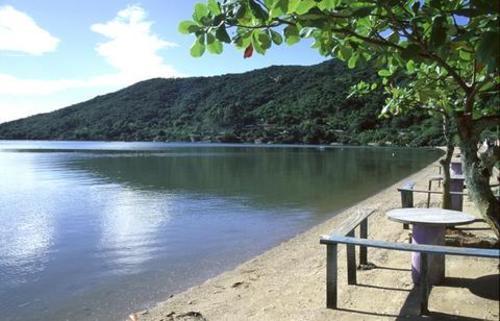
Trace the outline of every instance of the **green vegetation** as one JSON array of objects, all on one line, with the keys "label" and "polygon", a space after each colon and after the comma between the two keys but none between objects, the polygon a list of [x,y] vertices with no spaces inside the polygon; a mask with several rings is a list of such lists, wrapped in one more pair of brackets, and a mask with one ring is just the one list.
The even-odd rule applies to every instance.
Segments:
[{"label": "green vegetation", "polygon": [[313,47],[321,55],[339,58],[352,68],[369,61],[380,77],[375,81],[361,82],[356,85],[355,93],[367,93],[382,87],[387,94],[386,104],[381,112],[394,114],[423,109],[453,122],[457,129],[458,139],[465,168],[466,183],[472,199],[485,219],[500,238],[500,203],[490,190],[489,183],[493,164],[500,162],[500,147],[496,146],[478,156],[478,144],[484,131],[494,129],[500,122],[500,115],[496,99],[500,93],[499,65],[500,61],[499,39],[500,35],[499,18],[500,6],[498,1],[483,0],[269,0],[209,0],[195,5],[192,20],[180,22],[179,31],[196,37],[190,54],[196,57],[202,56],[206,48],[209,53],[221,53],[223,43],[230,44],[244,51],[243,57],[248,58],[255,52],[263,55],[268,50],[283,43],[291,45],[307,37],[313,41]]},{"label": "green vegetation", "polygon": [[381,91],[376,91],[362,97],[347,98],[351,86],[362,80],[368,81],[376,79],[376,74],[367,68],[348,70],[340,61],[329,61],[311,67],[289,66],[277,66],[245,73],[204,78],[156,79],[141,82],[119,91],[49,113],[7,123],[0,125],[0,139],[122,140],[127,141],[199,141],[326,144],[324,143],[363,144],[371,143],[419,146],[444,144],[439,122],[416,112],[392,119],[378,119],[384,99]]}]

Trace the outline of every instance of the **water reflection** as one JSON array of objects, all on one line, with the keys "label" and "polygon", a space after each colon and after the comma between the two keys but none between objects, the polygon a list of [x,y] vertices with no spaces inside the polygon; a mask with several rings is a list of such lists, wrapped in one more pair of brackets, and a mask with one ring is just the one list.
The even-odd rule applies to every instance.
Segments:
[{"label": "water reflection", "polygon": [[[1,221],[0,246],[0,279],[9,286],[28,281],[29,274],[43,270],[48,260],[47,254],[53,242],[55,230],[55,211],[54,204],[50,199],[57,192],[49,187],[40,185],[38,180],[39,174],[36,169],[36,159],[33,155],[29,155],[21,160],[9,154],[2,154],[0,158],[0,217]],[[50,196],[34,202],[32,196],[40,193],[41,188],[45,194]]]},{"label": "water reflection", "polygon": [[[314,211],[325,214],[351,204],[353,199],[369,195],[383,183],[387,185],[398,180],[403,172],[408,173],[418,170],[422,165],[423,158],[437,157],[437,153],[400,149],[384,149],[354,148],[334,149],[321,152],[311,149],[292,148],[288,149],[242,148],[221,147],[214,149],[186,148],[161,153],[113,154],[90,155],[84,159],[77,159],[66,165],[72,170],[86,171],[106,181],[145,191],[162,191],[167,193],[213,195],[224,197],[242,197],[251,199],[253,205],[268,207],[284,205],[314,207]],[[352,187],[356,187],[356,194],[352,193]]]},{"label": "water reflection", "polygon": [[115,192],[105,202],[101,219],[102,232],[99,243],[103,259],[107,260],[122,273],[131,273],[138,270],[142,264],[152,257],[160,246],[156,241],[158,237],[157,233],[171,218],[173,196],[155,193],[136,192],[125,188]]},{"label": "water reflection", "polygon": [[[7,320],[37,321],[54,320],[119,320],[130,307],[136,308],[184,289],[239,263],[331,216],[339,210],[370,195],[418,169],[438,157],[438,153],[420,150],[350,148],[325,150],[296,148],[200,147],[153,144],[76,143],[72,142],[42,143],[29,142],[23,151],[21,142],[7,144],[24,152],[0,151],[0,311]],[[5,149],[5,144],[0,141],[0,150]]]},{"label": "water reflection", "polygon": [[16,215],[20,215],[20,218],[14,218],[3,221],[2,233],[0,235],[0,243],[5,245],[0,247],[0,267],[3,267],[0,272],[9,275],[16,275],[12,278],[5,278],[5,282],[13,283],[14,284],[27,281],[27,275],[35,272],[39,272],[43,270],[47,261],[47,252],[52,243],[54,231],[53,219],[49,213],[43,210],[28,211],[16,211]]}]

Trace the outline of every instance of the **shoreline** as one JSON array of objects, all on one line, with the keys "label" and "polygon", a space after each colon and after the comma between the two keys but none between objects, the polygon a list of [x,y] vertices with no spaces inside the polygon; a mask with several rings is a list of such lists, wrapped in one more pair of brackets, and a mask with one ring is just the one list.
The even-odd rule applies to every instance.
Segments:
[{"label": "shoreline", "polygon": [[335,143],[323,144],[286,143],[263,143],[241,142],[210,142],[198,141],[194,142],[186,141],[123,141],[115,140],[71,140],[21,139],[0,139],[0,143],[17,143],[21,142],[52,143],[77,143],[100,144],[156,144],[168,146],[173,145],[173,146],[177,145],[209,147],[266,147],[273,148],[285,147],[308,148],[369,148],[384,148],[407,149],[441,150],[445,150],[446,147],[442,146],[405,146],[394,144],[359,144],[359,145]]},{"label": "shoreline", "polygon": [[[369,238],[403,242],[408,240],[407,233],[400,224],[387,220],[384,214],[387,210],[401,206],[397,187],[406,181],[412,180],[422,187],[426,185],[428,177],[435,175],[437,160],[417,172],[380,191],[376,194],[342,211],[335,216],[243,263],[236,267],[154,305],[150,309],[130,314],[129,321],[170,321],[183,320],[208,321],[257,320],[261,321],[298,320],[302,321],[311,320],[321,321],[332,320],[398,320],[402,315],[406,319],[421,320],[416,307],[408,304],[413,288],[409,271],[409,254],[389,252],[375,249],[369,251],[368,261],[385,267],[357,273],[362,283],[375,283],[371,285],[346,287],[345,252],[342,248],[339,252],[339,277],[340,287],[339,300],[340,310],[329,310],[325,308],[325,247],[319,244],[320,235],[330,233],[354,211],[360,208],[378,208],[370,218],[368,233]],[[450,289],[446,288],[443,292],[446,298],[435,307],[432,297],[442,289],[434,289],[431,298],[431,309],[448,312],[439,318],[456,320],[455,315],[466,309],[468,315],[493,320],[498,318],[498,301],[474,297],[461,292],[449,294]],[[495,262],[473,259],[482,262],[479,267],[464,266],[463,258],[447,259],[447,274],[472,275],[497,271]],[[426,196],[415,195],[415,205],[425,201]],[[448,299],[456,296],[465,297],[464,302]],[[469,212],[473,209],[466,204],[465,210]],[[465,301],[469,306],[464,308]]]},{"label": "shoreline", "polygon": [[[50,210],[51,235],[60,235],[50,248],[69,248],[73,239],[68,243],[64,237],[73,235],[73,223],[83,218],[84,225],[78,224],[77,229],[83,231],[98,231],[77,245],[76,252],[57,250],[43,253],[54,262],[71,262],[75,252],[86,264],[85,269],[68,269],[66,277],[74,284],[83,284],[76,294],[59,283],[49,287],[38,289],[34,281],[33,291],[25,291],[4,309],[8,319],[12,314],[22,318],[75,319],[125,320],[131,312],[151,306],[219,274],[235,268],[240,264],[309,229],[426,166],[441,154],[436,151],[398,148],[392,149],[358,147],[329,149],[325,152],[312,148],[277,149],[273,146],[210,149],[206,154],[192,145],[184,145],[195,157],[193,164],[210,164],[208,172],[202,165],[185,180],[184,167],[193,167],[184,158],[162,157],[166,155],[126,153],[116,158],[106,153],[100,156],[62,153],[43,153],[26,149],[12,151],[5,156],[7,163],[34,166],[43,174],[36,189],[53,192],[43,184],[52,184],[53,178],[73,184],[75,179],[83,178],[81,187],[70,189],[75,192],[69,199],[82,200],[72,213],[75,219],[67,220],[67,216],[51,216],[54,212]],[[178,198],[190,206],[164,206],[164,200],[156,190],[179,189],[179,195],[184,192],[179,186],[195,196],[191,198]],[[57,265],[44,268],[43,281],[50,285],[58,278]],[[128,200],[144,200],[148,200],[153,207],[137,208],[143,215],[133,214]],[[155,218],[166,216],[156,211],[156,204],[174,212],[166,213],[182,219],[159,221]],[[188,215],[181,217],[186,209],[191,213],[230,213],[217,217]],[[218,156],[241,149],[241,153],[229,154],[237,166]],[[180,149],[171,149],[173,157],[191,156]],[[248,164],[242,171],[238,165],[243,157],[248,157]],[[96,195],[90,212],[85,200]],[[71,207],[73,203],[62,203],[60,207],[62,212]],[[62,147],[82,146],[76,143],[61,142]],[[175,168],[179,159],[184,163],[178,170],[155,170]],[[94,284],[86,282],[95,275],[100,281]],[[106,261],[101,259],[102,247],[106,247]],[[152,169],[151,173],[141,171],[142,166]],[[19,179],[13,173],[6,181]],[[122,156],[126,157],[123,162],[115,163]],[[344,160],[337,162],[336,153]],[[135,242],[146,238],[148,243]],[[94,238],[100,240],[96,248]],[[67,177],[66,172],[77,173]],[[34,161],[40,159],[40,167]],[[218,169],[224,169],[222,177]],[[151,252],[141,251],[147,247]],[[39,146],[29,142],[29,146]],[[258,215],[246,215],[254,212]]]},{"label": "shoreline", "polygon": [[[257,320],[261,321],[296,320],[395,320],[404,315],[405,319],[421,320],[410,301],[412,289],[408,254],[390,252],[390,260],[386,250],[369,250],[369,261],[379,266],[391,266],[391,268],[362,271],[358,275],[361,281],[380,283],[364,287],[345,285],[345,251],[339,251],[340,310],[329,310],[325,308],[325,247],[319,244],[320,235],[330,233],[354,211],[360,208],[376,208],[377,212],[371,216],[369,226],[369,238],[403,242],[409,237],[399,224],[385,219],[384,213],[389,209],[400,207],[400,199],[396,188],[406,181],[413,180],[420,186],[426,186],[428,177],[435,175],[437,160],[417,172],[380,191],[376,194],[340,212],[335,216],[243,263],[236,267],[154,305],[150,309],[130,314],[129,320],[152,321],[198,320],[203,321]],[[498,301],[468,296],[459,291],[452,296],[466,297],[469,307],[464,308],[459,300],[440,302],[436,307],[431,299],[431,309],[448,312],[439,319],[456,319],[455,314],[460,314],[460,309],[477,318],[498,319]],[[463,275],[497,272],[494,262],[485,261],[479,265],[465,266],[462,258],[447,259],[447,273]],[[425,195],[415,195],[415,205],[425,201]],[[476,214],[469,203],[463,209]],[[353,306],[358,306],[362,314],[352,311]],[[450,289],[446,288],[443,294],[448,298]],[[395,279],[395,270],[400,275]],[[440,293],[437,288],[432,293]]]}]

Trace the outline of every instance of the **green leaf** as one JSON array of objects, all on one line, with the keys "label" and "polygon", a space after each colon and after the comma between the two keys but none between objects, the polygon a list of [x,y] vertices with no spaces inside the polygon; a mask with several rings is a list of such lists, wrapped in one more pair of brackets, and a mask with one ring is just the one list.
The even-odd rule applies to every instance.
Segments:
[{"label": "green leaf", "polygon": [[247,30],[248,31],[243,31],[241,30],[237,32],[237,34],[233,39],[234,44],[235,42],[236,47],[241,48],[247,48],[251,43],[252,33]]},{"label": "green leaf", "polygon": [[264,48],[259,40],[259,34],[258,30],[257,30],[252,33],[251,41],[252,39],[252,45],[256,52],[260,54],[264,54],[265,52],[265,48]]},{"label": "green leaf", "polygon": [[191,48],[190,51],[191,55],[194,57],[201,57],[205,51],[205,36],[203,35],[199,35],[201,36],[198,36]]},{"label": "green leaf", "polygon": [[430,41],[430,45],[435,48],[437,48],[443,45],[446,41],[446,35],[447,37],[445,25],[446,19],[442,16],[438,16],[433,19],[433,21],[431,34]]},{"label": "green leaf", "polygon": [[228,34],[224,25],[221,25],[217,30],[215,35],[218,40],[226,43],[230,43],[231,41],[229,34]]},{"label": "green leaf", "polygon": [[206,35],[206,44],[208,45],[212,44],[215,40],[215,37],[211,34],[210,33]]},{"label": "green leaf", "polygon": [[392,72],[386,69],[383,69],[378,71],[378,75],[382,77],[390,77],[392,74]]},{"label": "green leaf", "polygon": [[498,66],[499,57],[500,51],[500,35],[498,32],[491,31],[487,31],[480,35],[480,40],[476,55],[479,62],[487,66],[489,72],[493,72]]},{"label": "green leaf", "polygon": [[260,30],[255,30],[252,32],[251,39],[251,43],[253,48],[260,54],[265,54],[265,51],[271,47],[271,39],[268,33]]},{"label": "green leaf", "polygon": [[472,53],[469,52],[465,50],[459,50],[459,56],[462,60],[467,61],[471,61],[472,59]]},{"label": "green leaf", "polygon": [[209,52],[213,54],[218,54],[222,53],[223,49],[222,43],[215,38],[212,34],[207,34],[207,46],[208,52]]},{"label": "green leaf", "polygon": [[221,11],[218,2],[215,0],[208,0],[207,5],[210,12],[215,16],[221,14]]},{"label": "green leaf", "polygon": [[272,40],[276,45],[281,45],[282,41],[283,43],[283,39],[281,35],[281,34],[271,29],[270,28],[270,32]]},{"label": "green leaf", "polygon": [[252,13],[255,18],[262,20],[267,20],[268,18],[268,14],[258,3],[253,0],[248,0],[248,3]]},{"label": "green leaf", "polygon": [[356,64],[359,58],[359,55],[357,54],[353,54],[355,55],[352,55],[348,61],[348,68],[352,69],[356,67]]},{"label": "green leaf", "polygon": [[299,5],[301,0],[288,0],[288,6],[286,14],[294,13]]},{"label": "green leaf", "polygon": [[417,94],[419,97],[420,101],[425,102],[429,100],[429,98],[431,98],[432,91],[431,90],[427,90],[423,88],[419,88],[421,89],[417,92]]},{"label": "green leaf", "polygon": [[399,42],[399,38],[400,40],[399,34],[397,32],[393,32],[388,38],[388,42],[389,40],[391,43],[398,44]]},{"label": "green leaf", "polygon": [[415,70],[415,64],[413,60],[408,60],[408,62],[406,64],[406,68],[409,73],[413,73]]},{"label": "green leaf", "polygon": [[288,0],[278,0],[274,2],[274,4],[271,9],[270,14],[272,18],[275,18],[284,15],[288,12]]},{"label": "green leaf", "polygon": [[205,4],[201,3],[197,3],[195,6],[193,16],[193,20],[199,23],[201,23],[203,18],[207,16],[209,13],[208,7]]},{"label": "green leaf", "polygon": [[258,40],[260,43],[262,47],[262,48],[266,50],[270,48],[272,43],[271,40],[271,38],[267,32],[261,31],[258,34]]},{"label": "green leaf", "polygon": [[271,8],[275,2],[275,0],[264,0],[264,4],[266,8]]},{"label": "green leaf", "polygon": [[200,28],[195,22],[191,21],[182,21],[179,25],[178,30],[180,33],[185,34],[193,33],[199,30]]},{"label": "green leaf", "polygon": [[236,19],[240,19],[244,17],[246,14],[246,8],[248,8],[244,5],[242,5],[238,3],[237,4],[233,9],[233,14]]},{"label": "green leaf", "polygon": [[284,33],[286,41],[288,45],[292,45],[300,41],[299,31],[297,27],[292,25],[288,25],[284,30]]},{"label": "green leaf", "polygon": [[482,91],[487,91],[491,89],[496,85],[494,81],[489,81],[491,82],[487,82],[481,86],[479,90]]},{"label": "green leaf", "polygon": [[300,15],[302,15],[308,12],[309,12],[309,10],[316,6],[316,2],[313,0],[304,0],[300,1],[295,10],[296,13]]},{"label": "green leaf", "polygon": [[348,61],[351,57],[353,52],[351,48],[349,47],[342,46],[339,51],[338,56],[342,61]]},{"label": "green leaf", "polygon": [[340,1],[338,0],[320,0],[322,1],[318,4],[318,8],[321,10],[327,10],[334,9],[338,6]]},{"label": "green leaf", "polygon": [[371,13],[371,12],[376,8],[372,6],[370,7],[364,7],[358,8],[353,11],[351,15],[356,18],[362,18],[370,15]]}]

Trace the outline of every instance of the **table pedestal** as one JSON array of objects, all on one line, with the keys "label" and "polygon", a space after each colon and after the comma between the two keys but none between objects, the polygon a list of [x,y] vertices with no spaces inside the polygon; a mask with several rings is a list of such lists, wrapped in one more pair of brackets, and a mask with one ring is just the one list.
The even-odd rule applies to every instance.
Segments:
[{"label": "table pedestal", "polygon": [[453,175],[463,175],[462,162],[458,161],[452,161],[450,165],[451,173]]},{"label": "table pedestal", "polygon": [[[445,230],[445,226],[432,226],[424,224],[414,224],[413,226],[412,239],[412,243],[417,244],[444,245]],[[428,264],[429,285],[438,284],[444,280],[445,272],[445,259],[444,255],[429,255]],[[412,279],[415,284],[419,284],[420,276],[420,253],[412,252]]]},{"label": "table pedestal", "polygon": [[[464,180],[463,176],[456,177],[452,176],[450,179],[450,191],[453,192],[463,192],[464,188]],[[450,197],[451,199],[451,209],[458,211],[462,211],[463,207],[463,195],[452,194]]]}]

